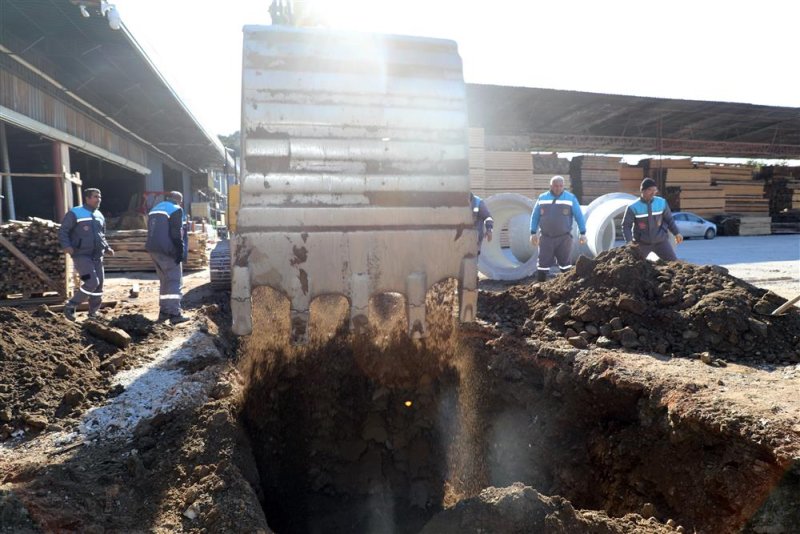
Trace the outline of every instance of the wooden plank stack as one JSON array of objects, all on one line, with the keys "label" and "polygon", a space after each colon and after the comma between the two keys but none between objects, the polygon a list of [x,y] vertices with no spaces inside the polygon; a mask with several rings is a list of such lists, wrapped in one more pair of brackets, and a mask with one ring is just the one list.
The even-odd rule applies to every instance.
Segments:
[{"label": "wooden plank stack", "polygon": [[599,156],[579,156],[572,159],[570,170],[574,192],[582,204],[586,205],[597,198],[605,194],[620,191],[620,169],[621,163],[620,158]]},{"label": "wooden plank stack", "polygon": [[672,206],[676,210],[692,212],[703,217],[710,217],[726,212],[726,197],[724,188],[711,185],[711,170],[706,168],[667,168],[665,177],[666,187],[675,187],[679,188],[678,206]]},{"label": "wooden plank stack", "polygon": [[[115,251],[115,256],[105,256],[105,271],[110,272],[135,271],[154,271],[155,267],[145,248],[147,230],[120,230],[107,232],[106,237],[109,244]],[[209,262],[207,246],[207,235],[202,232],[190,232],[188,235],[189,243],[188,259],[184,264],[184,270],[199,270],[207,268]]]},{"label": "wooden plank stack", "polygon": [[14,221],[0,226],[0,234],[6,239],[52,280],[56,283],[56,287],[52,287],[42,280],[27,266],[3,246],[0,246],[0,300],[29,299],[33,297],[43,297],[47,295],[55,295],[57,301],[67,296],[71,287],[67,271],[66,258],[59,245],[58,236],[60,225],[51,221],[31,217],[30,222]]},{"label": "wooden plank stack", "polygon": [[619,172],[620,186],[620,192],[632,194],[638,196],[640,192],[640,186],[644,176],[644,168],[637,166],[622,165]]},{"label": "wooden plank stack", "polygon": [[753,176],[754,169],[749,166],[717,165],[704,165],[710,170],[712,183],[723,188],[725,192],[725,205],[726,213],[758,217],[769,217],[769,200],[764,193],[764,182],[760,180],[755,180]]},{"label": "wooden plank stack", "polygon": [[565,189],[572,191],[572,186],[570,174],[570,161],[566,158],[561,158],[556,154],[533,154],[533,187],[536,196],[548,190],[550,186],[550,181],[552,177],[558,175],[564,178]]},{"label": "wooden plank stack", "polygon": [[485,137],[483,128],[469,128],[468,136],[469,152],[469,168],[470,188],[473,193],[484,198],[486,185],[485,158]]},{"label": "wooden plank stack", "polygon": [[533,170],[533,160],[530,152],[496,151],[485,151],[485,170],[486,174],[485,185],[485,196],[502,193],[518,193],[534,200],[537,195],[534,187]]}]

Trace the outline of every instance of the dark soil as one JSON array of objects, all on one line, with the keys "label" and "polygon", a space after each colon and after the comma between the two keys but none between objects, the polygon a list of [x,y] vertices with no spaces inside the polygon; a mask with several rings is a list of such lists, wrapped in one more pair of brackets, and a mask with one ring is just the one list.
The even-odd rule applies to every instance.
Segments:
[{"label": "dark soil", "polygon": [[479,299],[480,316],[494,322],[510,332],[543,340],[566,339],[577,348],[598,347],[627,349],[681,357],[690,357],[713,361],[772,362],[786,364],[800,362],[800,315],[793,313],[782,316],[768,315],[786,300],[729,275],[725,269],[717,266],[699,266],[683,262],[641,261],[626,247],[606,251],[593,260],[581,256],[573,271],[545,283],[512,287],[498,294],[481,293]]},{"label": "dark soil", "polygon": [[[449,532],[736,533],[792,533],[800,520],[800,414],[799,315],[795,309],[782,318],[766,316],[784,300],[710,267],[636,261],[624,249],[610,252],[549,282],[511,287],[498,293],[480,292],[478,324],[453,327],[451,284],[429,293],[431,336],[416,342],[402,332],[403,300],[386,296],[373,301],[376,322],[363,337],[346,333],[347,303],[342,298],[312,305],[312,315],[325,326],[313,331],[311,346],[289,348],[286,302],[267,302],[256,308],[256,333],[238,348],[229,331],[228,295],[200,285],[184,299],[193,322],[177,327],[154,323],[158,292],[144,284],[141,297],[107,313],[106,322],[129,333],[134,342],[123,351],[87,334],[83,328],[45,310],[0,310],[0,489],[0,532],[269,532]],[[48,438],[75,428],[79,417],[121,392],[109,386],[119,370],[139,367],[168,342],[200,332],[213,336],[218,354],[205,353],[176,366],[190,382],[207,382],[209,395],[196,406],[176,408],[141,422],[129,438],[60,443]]]}]

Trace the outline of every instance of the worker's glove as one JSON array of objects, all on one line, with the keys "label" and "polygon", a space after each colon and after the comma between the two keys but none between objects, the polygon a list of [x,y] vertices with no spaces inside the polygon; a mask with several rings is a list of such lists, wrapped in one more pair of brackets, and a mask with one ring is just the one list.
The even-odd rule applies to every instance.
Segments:
[{"label": "worker's glove", "polygon": [[530,237],[530,241],[531,245],[538,247],[539,245],[539,238],[537,234],[532,234]]},{"label": "worker's glove", "polygon": [[112,256],[116,255],[115,254],[115,252],[113,248],[109,247],[105,250]]},{"label": "worker's glove", "polygon": [[183,261],[183,255],[181,254],[175,258],[175,260],[177,264],[181,264]]},{"label": "worker's glove", "polygon": [[585,235],[583,234],[581,234],[579,238],[579,244],[583,245],[586,244],[587,240]]},{"label": "worker's glove", "polygon": [[678,235],[675,235],[676,244],[680,244],[682,243],[684,239],[682,235],[680,234],[676,234]]}]

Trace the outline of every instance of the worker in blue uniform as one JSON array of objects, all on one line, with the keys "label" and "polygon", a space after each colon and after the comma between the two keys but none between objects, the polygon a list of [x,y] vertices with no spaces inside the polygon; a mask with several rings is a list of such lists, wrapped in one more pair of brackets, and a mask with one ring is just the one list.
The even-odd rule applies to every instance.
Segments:
[{"label": "worker in blue uniform", "polygon": [[580,235],[579,242],[583,245],[586,241],[586,228],[584,216],[577,198],[571,193],[565,190],[564,180],[563,176],[553,176],[550,181],[550,189],[539,196],[532,212],[530,224],[531,244],[538,247],[537,274],[537,281],[544,282],[555,261],[563,273],[572,267],[571,260],[573,241],[572,228],[573,220],[577,223]]},{"label": "worker in blue uniform", "polygon": [[159,322],[169,320],[173,325],[190,320],[182,312],[181,308],[182,288],[182,262],[186,260],[184,213],[181,204],[184,196],[179,192],[173,191],[168,193],[164,201],[160,202],[151,209],[148,215],[148,231],[146,245],[146,249],[153,260],[160,283],[159,306]]},{"label": "worker in blue uniform", "polygon": [[74,322],[77,306],[88,300],[89,304],[88,318],[96,318],[102,302],[104,278],[103,256],[107,252],[113,256],[114,252],[105,239],[106,226],[105,219],[99,208],[102,198],[101,190],[94,188],[87,188],[83,193],[83,204],[69,210],[63,218],[59,232],[59,242],[63,250],[72,257],[73,265],[80,278],[80,286],[65,305],[63,312],[66,318]]},{"label": "worker in blue uniform", "polygon": [[477,232],[479,254],[482,242],[485,236],[486,240],[491,242],[494,225],[494,222],[490,212],[484,200],[480,197],[470,192],[470,203],[473,215],[473,222]]},{"label": "worker in blue uniform", "polygon": [[675,237],[676,243],[679,244],[684,240],[675,223],[667,201],[663,198],[655,195],[658,191],[656,182],[650,178],[644,178],[640,186],[641,193],[639,198],[628,206],[623,217],[622,228],[625,241],[631,244],[635,252],[641,259],[645,259],[653,251],[660,259],[672,261],[677,259],[675,252],[669,240],[668,229]]}]

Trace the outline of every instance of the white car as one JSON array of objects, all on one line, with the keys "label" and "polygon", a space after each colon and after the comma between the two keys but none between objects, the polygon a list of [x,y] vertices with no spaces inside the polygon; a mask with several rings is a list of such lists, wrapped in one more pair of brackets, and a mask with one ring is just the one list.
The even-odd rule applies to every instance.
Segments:
[{"label": "white car", "polygon": [[681,235],[685,238],[698,237],[702,237],[706,239],[713,239],[717,233],[717,225],[690,212],[675,212],[673,217]]}]

